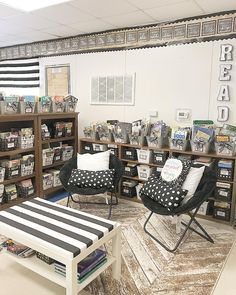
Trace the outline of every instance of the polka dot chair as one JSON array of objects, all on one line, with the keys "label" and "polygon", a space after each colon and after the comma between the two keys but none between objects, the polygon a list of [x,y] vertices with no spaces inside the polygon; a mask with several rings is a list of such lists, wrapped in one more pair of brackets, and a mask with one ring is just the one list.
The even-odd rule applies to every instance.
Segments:
[{"label": "polka dot chair", "polygon": [[[193,197],[184,204],[177,207],[170,211],[159,203],[153,199],[152,195],[147,195],[141,194],[141,198],[144,205],[147,208],[151,211],[147,219],[144,224],[144,231],[152,238],[164,248],[170,252],[175,252],[179,246],[182,241],[188,230],[192,230],[193,231],[210,242],[215,243],[206,231],[195,218],[202,203],[206,201],[212,194],[215,188],[216,180],[216,176],[215,171],[208,167],[206,167],[204,173],[196,191]],[[189,215],[190,219],[188,223],[181,222],[185,227],[175,246],[171,248],[164,244],[147,229],[147,225],[151,218],[153,214],[165,215],[168,216],[178,216],[182,214],[186,214]],[[196,227],[191,227],[191,223],[195,223]],[[196,228],[200,228],[202,232],[199,232]],[[194,210],[194,212],[191,211]]]},{"label": "polka dot chair", "polygon": [[[69,201],[72,201],[76,203],[82,204],[105,205],[103,204],[109,205],[108,219],[110,219],[112,210],[112,206],[118,204],[118,199],[117,195],[119,182],[123,174],[124,168],[122,162],[114,155],[110,153],[109,169],[114,169],[115,171],[112,188],[108,187],[96,188],[81,188],[76,185],[72,184],[68,184],[72,171],[72,170],[77,168],[77,156],[75,156],[67,162],[63,166],[60,171],[59,177],[63,186],[68,193],[67,206],[69,205]],[[110,199],[107,204],[107,202],[97,202],[93,201],[93,195],[101,194],[106,192],[110,192]],[[81,201],[74,198],[72,194],[85,195],[91,199],[88,201]],[[115,198],[115,201],[112,199]]]}]

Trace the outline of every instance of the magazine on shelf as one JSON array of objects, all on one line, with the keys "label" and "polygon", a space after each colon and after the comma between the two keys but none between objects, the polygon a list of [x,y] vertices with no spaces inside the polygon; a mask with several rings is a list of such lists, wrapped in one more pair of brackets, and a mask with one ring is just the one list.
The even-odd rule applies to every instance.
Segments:
[{"label": "magazine on shelf", "polygon": [[[79,277],[83,277],[85,275],[100,263],[106,257],[106,253],[105,251],[100,249],[97,249],[94,251],[89,255],[81,261],[78,264],[77,269],[78,275]],[[54,263],[55,270],[60,270],[65,272],[66,269],[64,264],[61,263],[57,261]]]},{"label": "magazine on shelf", "polygon": [[6,249],[6,251],[17,256],[25,258],[30,257],[35,254],[35,251],[32,249],[24,245],[14,241],[11,239],[7,239],[1,244],[0,245],[2,248]]}]

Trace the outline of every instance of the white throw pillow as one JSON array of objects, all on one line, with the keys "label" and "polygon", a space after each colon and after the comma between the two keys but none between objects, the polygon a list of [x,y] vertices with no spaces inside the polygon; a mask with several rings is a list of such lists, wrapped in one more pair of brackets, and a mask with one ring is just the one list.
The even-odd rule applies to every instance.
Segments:
[{"label": "white throw pillow", "polygon": [[83,170],[95,171],[108,170],[109,168],[110,150],[108,150],[108,151],[96,153],[97,154],[88,154],[90,153],[82,154],[77,154],[77,168]]},{"label": "white throw pillow", "polygon": [[163,180],[169,182],[173,181],[179,177],[183,169],[183,165],[181,161],[177,159],[171,158],[165,162],[164,168],[163,166],[161,173],[161,176]]},{"label": "white throw pillow", "polygon": [[188,190],[188,192],[186,196],[182,202],[182,204],[185,204],[194,194],[199,184],[201,179],[204,172],[205,166],[203,166],[199,168],[193,167],[191,167],[187,176],[182,186],[182,189]]}]

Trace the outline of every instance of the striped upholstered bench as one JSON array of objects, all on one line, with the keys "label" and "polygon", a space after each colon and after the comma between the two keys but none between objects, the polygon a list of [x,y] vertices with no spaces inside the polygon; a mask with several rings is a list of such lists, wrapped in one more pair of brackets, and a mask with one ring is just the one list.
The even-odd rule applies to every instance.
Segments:
[{"label": "striped upholstered bench", "polygon": [[[9,255],[10,257],[26,267],[54,282],[66,288],[66,295],[75,295],[110,265],[112,265],[112,274],[115,279],[119,279],[121,267],[120,249],[121,241],[121,227],[118,223],[47,201],[39,198],[36,198],[7,209],[0,212],[0,233],[41,253],[66,265],[66,279],[55,273],[53,267],[42,262],[36,257],[24,259]],[[112,255],[108,257],[107,262],[92,274],[81,284],[77,284],[77,263],[109,240],[112,240]]]}]

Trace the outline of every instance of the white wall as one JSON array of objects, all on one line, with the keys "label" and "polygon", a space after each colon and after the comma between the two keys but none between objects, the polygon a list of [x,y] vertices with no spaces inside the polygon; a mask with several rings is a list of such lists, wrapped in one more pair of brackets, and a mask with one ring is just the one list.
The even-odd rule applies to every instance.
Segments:
[{"label": "white wall", "polygon": [[[169,124],[174,125],[179,124],[175,120],[175,112],[177,108],[186,108],[192,110],[192,119],[213,119],[216,123],[217,117],[217,105],[221,104],[216,100],[220,85],[225,83],[218,81],[220,60],[219,62],[220,48],[220,44],[232,44],[236,49],[236,39],[232,40],[211,42],[155,48],[124,51],[95,53],[45,58],[40,59],[41,75],[41,93],[43,96],[45,87],[44,80],[45,66],[48,65],[70,63],[71,67],[71,74],[72,94],[79,98],[79,102],[78,111],[80,112],[79,119],[80,135],[82,135],[83,127],[88,124],[99,120],[116,119],[130,122],[137,119],[149,117],[149,111],[153,109],[158,111],[158,119],[162,119]],[[123,74],[126,73],[136,73],[135,106],[122,106],[90,105],[90,80],[92,76],[104,74],[111,75]],[[236,92],[236,56],[233,62],[228,62],[233,64],[233,68],[231,72],[232,77],[230,83],[231,101],[227,104],[231,109],[229,124],[235,124],[236,115],[232,112],[235,105],[234,95]]]},{"label": "white wall", "polygon": [[14,95],[24,96],[25,95],[33,95],[38,96],[40,92],[40,89],[38,88],[16,88],[4,87],[0,89],[0,92],[7,96]]}]

